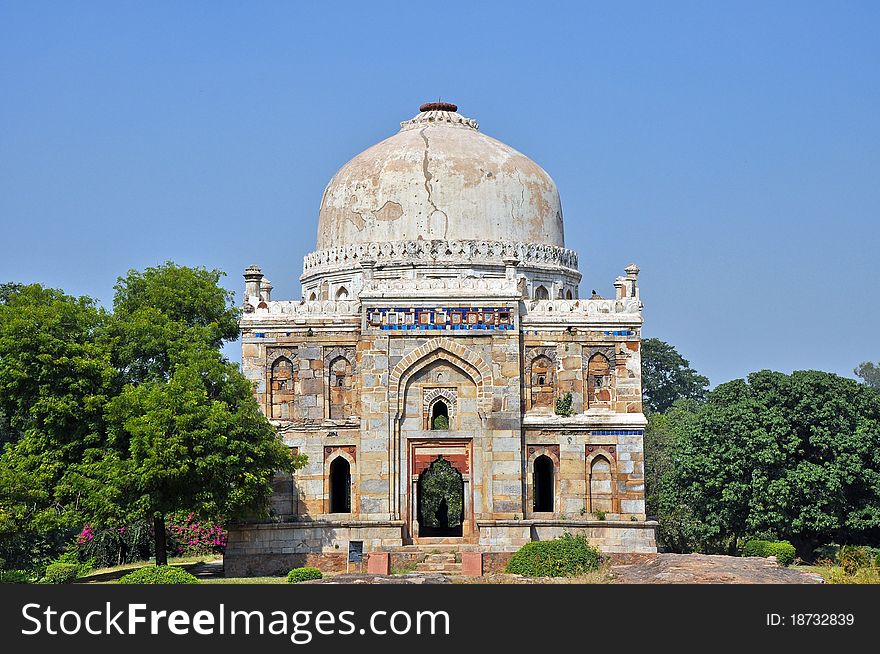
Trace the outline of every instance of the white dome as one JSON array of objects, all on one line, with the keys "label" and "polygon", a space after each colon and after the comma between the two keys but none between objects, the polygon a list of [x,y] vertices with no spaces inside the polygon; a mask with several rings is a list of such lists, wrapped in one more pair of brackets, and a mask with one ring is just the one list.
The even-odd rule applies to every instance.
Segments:
[{"label": "white dome", "polygon": [[529,158],[510,147],[479,132],[477,123],[457,113],[457,106],[446,103],[430,103],[421,107],[421,112],[413,119],[403,122],[398,133],[357,155],[339,170],[325,189],[320,210],[317,243],[318,250],[360,243],[440,239],[448,241],[489,240],[564,246],[562,210],[557,188],[548,174]]}]

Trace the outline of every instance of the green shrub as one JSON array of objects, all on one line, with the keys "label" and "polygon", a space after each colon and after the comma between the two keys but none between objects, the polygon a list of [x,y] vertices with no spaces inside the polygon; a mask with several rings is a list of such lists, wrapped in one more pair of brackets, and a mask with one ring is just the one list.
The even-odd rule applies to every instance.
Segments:
[{"label": "green shrub", "polygon": [[70,584],[77,578],[79,571],[78,565],[70,563],[53,563],[47,566],[45,574],[41,582],[48,584]]},{"label": "green shrub", "polygon": [[172,566],[147,566],[134,571],[126,575],[119,579],[119,584],[140,584],[163,585],[175,585],[196,584],[200,583],[198,579],[180,567]]},{"label": "green shrub", "polygon": [[562,416],[572,416],[574,413],[572,406],[572,394],[568,392],[555,400],[555,414]]},{"label": "green shrub", "polygon": [[855,575],[861,569],[870,567],[872,562],[869,553],[869,548],[862,547],[851,545],[845,545],[840,548],[838,554],[839,563],[847,575]]},{"label": "green shrub", "polygon": [[817,563],[826,563],[830,565],[838,564],[838,554],[840,546],[833,543],[824,545],[820,546],[814,549],[813,554],[813,561]]},{"label": "green shrub", "polygon": [[83,561],[79,557],[77,551],[69,551],[62,554],[53,561],[53,563],[58,563],[71,564],[77,566],[77,577],[81,577],[84,576],[93,570],[95,566],[95,559],[93,558]]},{"label": "green shrub", "polygon": [[595,516],[597,520],[602,521],[606,520],[606,512],[603,510],[598,510],[595,512]]},{"label": "green shrub", "polygon": [[601,561],[599,551],[590,545],[584,536],[565,533],[561,537],[546,541],[536,541],[528,543],[515,553],[506,566],[506,572],[531,577],[568,577],[581,575],[598,569]]},{"label": "green shrub", "polygon": [[0,570],[0,584],[25,584],[32,583],[32,576],[29,572],[22,570]]},{"label": "green shrub", "polygon": [[765,557],[775,556],[778,564],[786,566],[792,563],[796,555],[796,551],[794,547],[789,541],[750,540],[742,547],[742,555],[745,557]]},{"label": "green shrub", "polygon": [[304,581],[322,579],[323,575],[319,569],[312,567],[299,567],[291,570],[288,574],[288,583],[299,583]]},{"label": "green shrub", "polygon": [[447,417],[443,415],[439,415],[434,418],[432,428],[436,430],[449,430],[449,421]]}]

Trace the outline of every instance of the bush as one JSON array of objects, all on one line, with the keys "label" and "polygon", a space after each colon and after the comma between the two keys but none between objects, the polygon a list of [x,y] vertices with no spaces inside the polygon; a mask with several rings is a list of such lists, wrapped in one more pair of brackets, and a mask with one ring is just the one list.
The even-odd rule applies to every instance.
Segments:
[{"label": "bush", "polygon": [[840,547],[836,544],[832,543],[816,547],[813,551],[813,561],[817,564],[827,563],[829,565],[835,565],[838,561],[838,554]]},{"label": "bush", "polygon": [[120,584],[141,584],[164,585],[175,585],[196,584],[200,583],[198,579],[180,567],[172,566],[146,566],[123,576],[119,581]]},{"label": "bush", "polygon": [[572,416],[574,413],[572,406],[572,394],[568,392],[555,400],[555,414],[562,416]]},{"label": "bush", "polygon": [[70,584],[78,577],[79,571],[79,565],[71,563],[53,563],[46,567],[45,575],[40,583],[53,584]]},{"label": "bush", "polygon": [[436,430],[449,430],[449,421],[447,417],[442,415],[439,415],[434,418],[432,428]]},{"label": "bush", "polygon": [[25,584],[32,583],[32,577],[29,572],[22,570],[0,570],[0,584]]},{"label": "bush", "polygon": [[855,575],[861,569],[870,567],[872,562],[868,548],[850,545],[845,545],[840,548],[838,554],[839,563],[847,575]]},{"label": "bush", "polygon": [[94,557],[84,561],[81,561],[76,551],[69,551],[60,555],[53,563],[58,563],[71,564],[77,566],[77,577],[80,577],[84,576],[93,570],[95,566],[95,562]]},{"label": "bush", "polygon": [[786,566],[792,563],[796,555],[796,551],[794,547],[789,541],[750,540],[744,546],[741,554],[745,557],[765,557],[775,556],[778,564]]},{"label": "bush", "polygon": [[529,542],[516,552],[507,564],[506,572],[531,577],[568,577],[581,575],[598,569],[601,561],[599,551],[590,545],[584,536],[566,533],[554,540]]},{"label": "bush", "polygon": [[[81,560],[94,560],[94,567],[107,567],[148,560],[154,555],[152,527],[148,522],[135,522],[124,526],[99,528],[86,524],[76,538],[76,552]],[[173,541],[169,533],[169,544]]]},{"label": "bush", "polygon": [[288,574],[288,583],[299,583],[304,581],[322,579],[323,575],[319,569],[312,567],[299,567],[291,570]]},{"label": "bush", "polygon": [[170,516],[166,530],[168,537],[168,550],[179,556],[205,555],[224,552],[227,540],[227,534],[222,526],[209,520],[202,520],[192,512],[184,514],[178,513]]}]

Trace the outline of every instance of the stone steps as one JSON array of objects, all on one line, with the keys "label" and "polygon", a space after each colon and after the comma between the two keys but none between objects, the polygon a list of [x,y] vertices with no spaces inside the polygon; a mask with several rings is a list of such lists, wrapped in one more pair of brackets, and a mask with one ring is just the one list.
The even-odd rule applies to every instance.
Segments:
[{"label": "stone steps", "polygon": [[423,562],[416,565],[416,572],[430,572],[444,574],[456,574],[460,575],[462,571],[462,563],[427,563]]}]

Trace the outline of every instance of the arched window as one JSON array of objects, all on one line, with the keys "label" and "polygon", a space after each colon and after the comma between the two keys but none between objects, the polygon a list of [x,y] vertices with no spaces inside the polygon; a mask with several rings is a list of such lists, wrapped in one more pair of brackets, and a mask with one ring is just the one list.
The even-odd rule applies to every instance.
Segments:
[{"label": "arched window", "polygon": [[613,511],[613,494],[611,465],[608,459],[603,456],[597,456],[592,462],[590,468],[590,479],[589,483],[590,501],[590,509],[593,514],[600,512],[606,513]]},{"label": "arched window", "polygon": [[344,286],[340,286],[338,290],[336,291],[335,298],[337,301],[346,300],[349,298],[349,292]]},{"label": "arched window", "polygon": [[329,469],[330,509],[330,513],[351,513],[351,472],[349,462],[342,456],[337,456],[332,462]]},{"label": "arched window", "polygon": [[315,301],[317,300],[317,296],[315,292],[313,291],[312,291],[309,296],[309,301]]},{"label": "arched window", "polygon": [[545,286],[541,285],[535,289],[534,294],[534,298],[537,300],[549,300],[549,291]]},{"label": "arched window", "polygon": [[329,372],[329,418],[335,420],[343,420],[353,415],[351,387],[352,383],[351,366],[346,358],[341,356],[336,358],[331,362]]},{"label": "arched window", "polygon": [[554,401],[555,383],[555,370],[551,360],[547,356],[541,355],[534,359],[531,366],[531,408],[547,407],[551,407]]},{"label": "arched window", "polygon": [[567,300],[571,300],[573,299],[573,295],[571,289],[568,289],[566,292],[566,296],[565,296]]},{"label": "arched window", "polygon": [[292,363],[287,357],[280,357],[273,362],[270,373],[270,396],[271,418],[276,419],[291,419],[295,387],[295,371]]},{"label": "arched window", "polygon": [[590,359],[588,363],[588,377],[587,381],[588,389],[588,404],[594,403],[611,402],[611,371],[608,359],[602,353],[596,353]]},{"label": "arched window", "polygon": [[533,467],[533,510],[536,512],[552,512],[554,509],[554,470],[553,461],[547,455],[540,455],[535,459]]},{"label": "arched window", "polygon": [[436,430],[449,430],[449,414],[448,407],[445,401],[441,400],[437,400],[431,405],[430,422],[430,428]]}]

